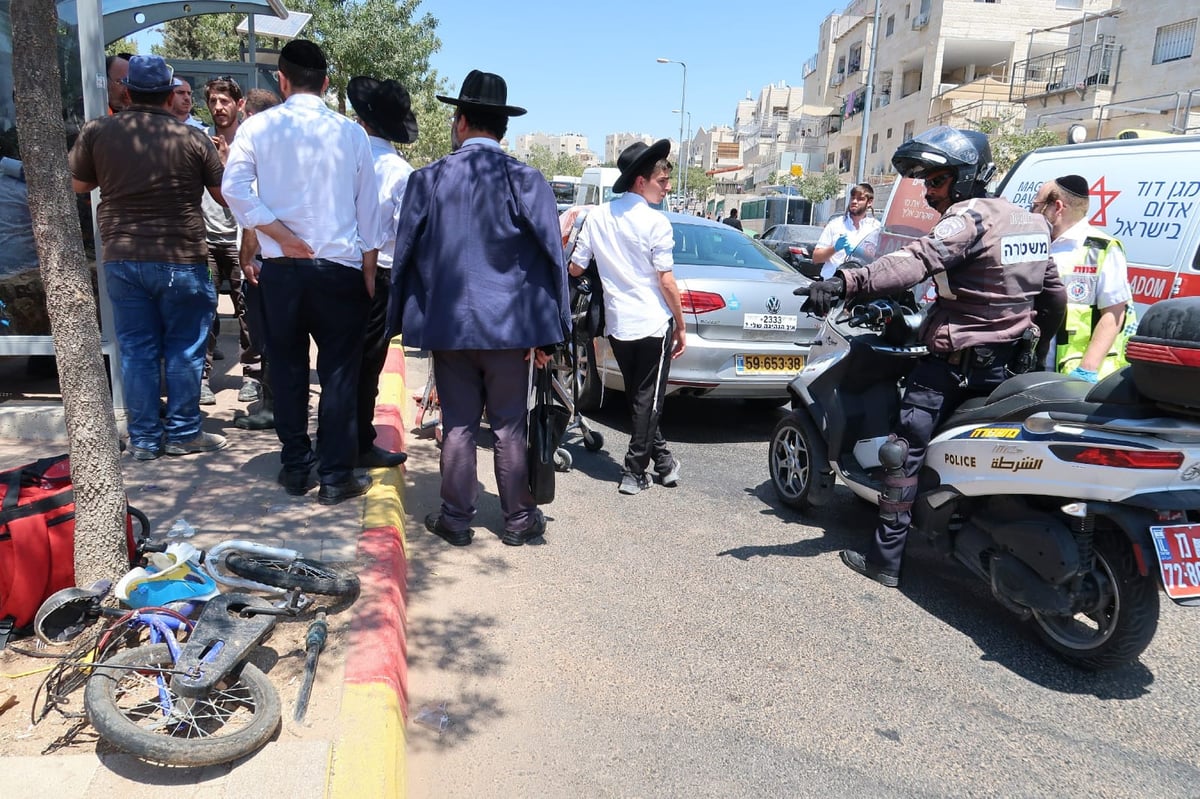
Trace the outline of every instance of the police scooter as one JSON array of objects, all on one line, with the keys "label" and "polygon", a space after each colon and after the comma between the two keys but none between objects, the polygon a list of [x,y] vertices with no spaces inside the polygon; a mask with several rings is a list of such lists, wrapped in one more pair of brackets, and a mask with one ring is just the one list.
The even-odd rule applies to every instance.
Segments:
[{"label": "police scooter", "polygon": [[[1067,661],[1093,671],[1132,662],[1149,644],[1157,628],[1160,583],[1177,604],[1200,605],[1200,408],[1156,404],[1136,386],[1131,366],[1095,384],[1045,371],[1011,376],[987,397],[967,401],[934,432],[919,481],[911,532],[924,535],[938,551],[955,558],[986,583],[1000,604],[1032,624],[1042,641]],[[888,436],[897,424],[903,379],[926,351],[916,338],[921,319],[919,304],[909,295],[835,306],[825,319],[802,372],[789,385],[794,407],[776,426],[770,440],[769,467],[773,486],[782,503],[798,510],[828,502],[837,477],[859,497],[878,504],[888,470],[900,477],[906,449]]]}]

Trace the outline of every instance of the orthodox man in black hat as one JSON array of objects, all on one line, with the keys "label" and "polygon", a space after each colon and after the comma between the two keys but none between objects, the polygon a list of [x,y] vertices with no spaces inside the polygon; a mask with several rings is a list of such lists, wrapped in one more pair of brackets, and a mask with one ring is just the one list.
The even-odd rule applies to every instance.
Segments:
[{"label": "orthodox man in black hat", "polygon": [[437,97],[456,109],[450,122],[454,152],[411,175],[399,221],[392,273],[392,300],[389,310],[389,336],[403,331],[405,345],[431,351],[445,435],[441,455],[441,508],[426,518],[426,527],[452,545],[465,546],[473,540],[469,526],[477,510],[476,437],[485,408],[495,438],[494,465],[504,525],[501,541],[514,547],[545,532],[545,520],[530,491],[527,462],[527,401],[531,353],[540,367],[549,359],[545,351],[566,340],[570,331],[568,296],[555,197],[542,174],[505,153],[500,146],[509,117],[525,114],[525,109],[508,105],[506,82],[498,75],[473,70],[464,80],[458,98]]},{"label": "orthodox man in black hat", "polygon": [[592,258],[596,260],[605,299],[605,327],[622,376],[632,416],[632,431],[619,485],[620,494],[636,495],[650,486],[649,467],[666,487],[675,487],[680,481],[680,462],[668,449],[659,427],[671,360],[685,352],[686,338],[680,295],[673,273],[673,228],[665,215],[654,208],[670,192],[669,142],[664,139],[650,145],[638,141],[626,148],[617,159],[620,174],[612,189],[624,195],[590,210],[571,256],[570,274],[581,276]]},{"label": "orthodox man in black hat", "polygon": [[[273,393],[275,428],[282,445],[280,482],[288,493],[301,496],[314,486],[309,474],[316,465],[320,484],[318,502],[332,505],[367,492],[372,478],[354,473],[358,452],[357,409],[358,383],[367,319],[374,290],[377,255],[387,236],[381,213],[369,139],[361,127],[328,107],[322,99],[328,85],[326,57],[314,42],[297,39],[282,47],[278,62],[280,87],[285,103],[246,119],[230,147],[222,188],[239,225],[256,230],[264,259],[260,274],[246,276],[260,286]],[[316,367],[321,386],[316,451],[308,434],[309,337],[318,345]]]},{"label": "orthodox man in black hat", "polygon": [[379,377],[385,363],[389,342],[386,332],[388,298],[390,293],[392,259],[400,213],[407,184],[413,168],[396,150],[391,142],[406,144],[414,142],[418,134],[417,121],[411,109],[410,96],[404,87],[394,80],[380,81],[372,77],[358,76],[351,79],[348,86],[349,99],[361,125],[368,135],[378,188],[378,198],[387,235],[379,254],[374,294],[368,320],[358,387],[358,465],[364,467],[394,467],[406,461],[406,453],[394,453],[375,445],[376,433],[373,422]]}]

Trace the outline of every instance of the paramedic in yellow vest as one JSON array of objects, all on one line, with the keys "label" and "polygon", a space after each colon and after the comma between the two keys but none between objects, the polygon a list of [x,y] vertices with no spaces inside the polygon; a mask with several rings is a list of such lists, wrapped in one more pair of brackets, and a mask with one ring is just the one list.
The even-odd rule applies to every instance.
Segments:
[{"label": "paramedic in yellow vest", "polygon": [[1125,365],[1125,342],[1137,323],[1127,275],[1127,262],[1120,242],[1084,221],[1089,209],[1088,182],[1080,175],[1067,175],[1042,184],[1029,210],[1045,217],[1051,226],[1052,241],[1049,252],[1059,271],[1067,292],[1067,313],[1053,350],[1054,370],[1094,383]]}]

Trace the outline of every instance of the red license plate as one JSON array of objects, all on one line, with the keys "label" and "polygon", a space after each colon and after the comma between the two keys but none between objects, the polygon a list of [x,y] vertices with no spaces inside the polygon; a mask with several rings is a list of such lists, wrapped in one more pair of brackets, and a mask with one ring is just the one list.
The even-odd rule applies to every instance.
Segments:
[{"label": "red license plate", "polygon": [[1200,598],[1200,524],[1183,524],[1149,528],[1154,540],[1165,592],[1173,600]]}]

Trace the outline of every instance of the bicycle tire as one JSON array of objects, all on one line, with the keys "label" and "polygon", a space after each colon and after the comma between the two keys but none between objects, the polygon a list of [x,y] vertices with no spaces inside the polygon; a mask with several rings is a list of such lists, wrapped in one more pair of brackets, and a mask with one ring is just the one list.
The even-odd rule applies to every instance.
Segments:
[{"label": "bicycle tire", "polygon": [[152,674],[137,671],[141,668],[170,668],[173,664],[169,648],[163,643],[122,651],[95,667],[84,691],[84,705],[90,722],[102,738],[118,748],[141,759],[170,766],[196,767],[223,764],[259,750],[274,734],[281,724],[281,701],[271,682],[257,667],[245,662],[238,677],[227,677],[210,696],[189,702],[172,692],[168,684],[165,689],[175,707],[173,722],[164,716],[160,698],[160,686]]},{"label": "bicycle tire", "polygon": [[359,577],[321,562],[305,558],[290,560],[254,554],[231,552],[224,558],[224,567],[237,576],[284,589],[298,589],[305,592],[334,596],[346,596],[354,594],[359,590]]}]

